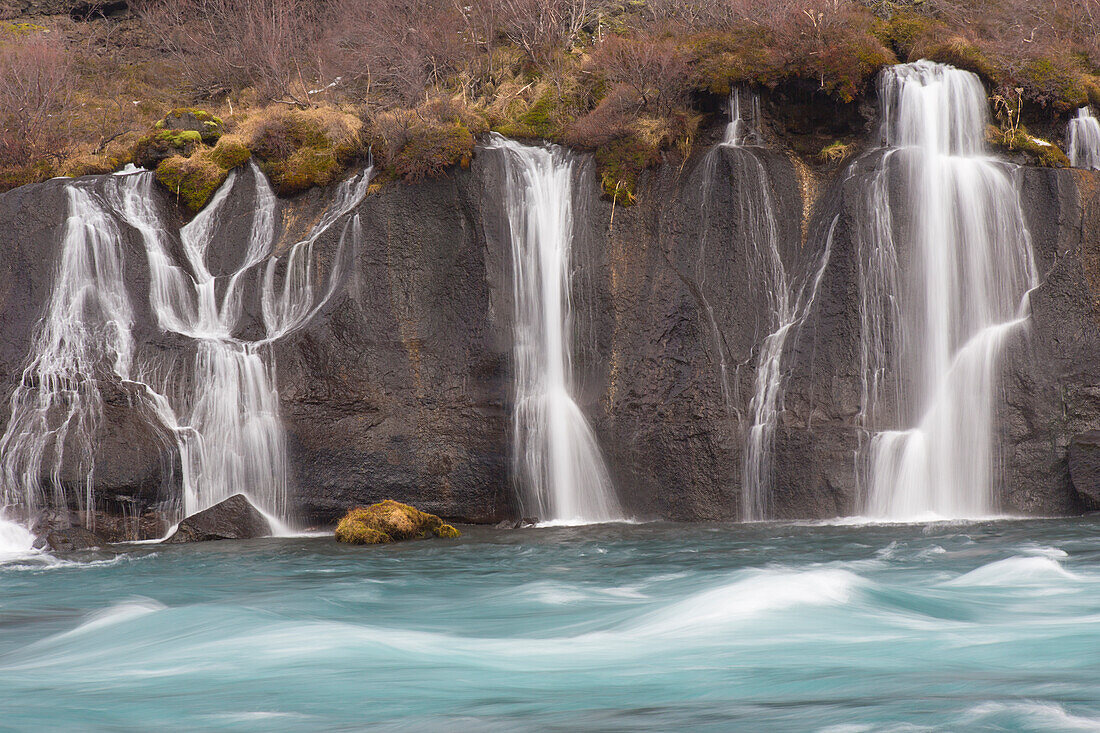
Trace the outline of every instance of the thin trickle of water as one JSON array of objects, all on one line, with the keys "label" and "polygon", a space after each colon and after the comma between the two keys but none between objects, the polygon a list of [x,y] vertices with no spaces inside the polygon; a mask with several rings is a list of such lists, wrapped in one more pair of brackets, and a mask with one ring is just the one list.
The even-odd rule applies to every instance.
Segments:
[{"label": "thin trickle of water", "polygon": [[494,135],[489,147],[502,153],[506,175],[505,207],[510,229],[513,280],[514,326],[515,413],[513,419],[513,447],[524,512],[547,522],[598,522],[622,519],[622,513],[593,431],[575,400],[572,361],[571,253],[573,236],[572,198],[575,158],[559,146],[530,147]]},{"label": "thin trickle of water", "polygon": [[1079,109],[1075,117],[1070,120],[1067,132],[1067,146],[1071,165],[1075,167],[1096,170],[1100,170],[1100,122],[1094,117],[1090,108],[1084,107]]},{"label": "thin trickle of water", "polygon": [[[869,193],[860,262],[863,398],[860,420],[871,439],[863,451],[861,482],[866,488],[867,512],[873,516],[902,519],[926,516],[961,517],[983,516],[994,512],[999,459],[993,432],[998,361],[1005,339],[1027,321],[1026,293],[1037,282],[1029,238],[1010,166],[989,156],[983,137],[988,114],[984,89],[974,74],[923,60],[886,69],[879,82],[886,150]],[[904,200],[905,217],[893,210],[895,199]]]},{"label": "thin trickle of water", "polygon": [[[733,150],[734,175],[739,179],[734,214],[741,223],[748,262],[749,288],[763,295],[768,316],[767,331],[757,354],[754,388],[748,411],[751,421],[744,438],[741,484],[741,517],[747,521],[767,519],[774,474],[772,460],[775,431],[781,414],[785,383],[781,369],[782,357],[789,339],[807,314],[816,294],[831,248],[831,229],[820,265],[813,279],[799,283],[793,281],[781,257],[777,212],[767,171],[751,145],[759,142],[759,97],[735,88],[729,100],[730,118],[721,145],[709,152],[704,169],[708,187],[714,178],[719,150]],[[726,369],[724,354],[720,352],[724,394],[729,394],[725,387]],[[710,197],[704,197],[705,206]]]},{"label": "thin trickle of water", "polygon": [[725,129],[722,144],[735,147],[746,145],[757,145],[762,144],[762,136],[760,130],[760,100],[759,95],[750,91],[735,87],[731,92],[728,102],[728,108],[730,120]]},{"label": "thin trickle of water", "polygon": [[[61,479],[62,465],[83,477],[85,506],[93,507],[94,465],[93,437],[102,414],[100,374],[110,365],[113,380],[129,386],[156,427],[175,437],[181,460],[183,493],[166,512],[169,518],[192,514],[241,491],[278,524],[288,519],[286,445],[279,409],[275,362],[270,344],[304,325],[334,293],[348,239],[360,235],[359,217],[353,217],[344,228],[326,290],[315,293],[314,243],[364,198],[371,169],[339,186],[333,203],[306,239],[290,248],[281,287],[275,287],[277,258],[272,254],[276,236],[277,201],[262,173],[254,166],[251,235],[240,265],[229,275],[219,298],[218,281],[206,265],[224,205],[240,179],[234,171],[206,208],[179,232],[187,269],[175,262],[149,173],[104,178],[99,193],[77,182],[69,186],[70,214],[48,313],[41,323],[24,381],[13,397],[13,414],[0,445],[6,504],[19,504],[32,511],[44,505],[65,506],[67,499]],[[192,340],[195,354],[189,372],[174,382],[177,389],[155,388],[155,379],[134,363],[131,310],[123,277],[121,235],[117,221],[137,230],[144,245],[150,273],[149,301],[158,328]],[[262,278],[257,274],[266,332],[262,339],[247,341],[235,336],[242,314],[244,283],[265,260],[269,264]],[[49,460],[51,497],[39,495],[45,460]],[[14,498],[12,486],[23,494]]]}]

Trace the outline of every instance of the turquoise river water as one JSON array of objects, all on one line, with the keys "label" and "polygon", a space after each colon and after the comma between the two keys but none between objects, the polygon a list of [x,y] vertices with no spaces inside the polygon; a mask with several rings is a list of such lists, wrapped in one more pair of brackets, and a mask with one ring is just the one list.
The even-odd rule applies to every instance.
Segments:
[{"label": "turquoise river water", "polygon": [[142,545],[68,561],[25,554],[0,560],[0,730],[443,731],[901,731],[1100,731],[1100,536],[1094,519],[930,525],[613,525],[504,531],[468,527],[463,539],[354,549],[320,537],[170,546]]}]

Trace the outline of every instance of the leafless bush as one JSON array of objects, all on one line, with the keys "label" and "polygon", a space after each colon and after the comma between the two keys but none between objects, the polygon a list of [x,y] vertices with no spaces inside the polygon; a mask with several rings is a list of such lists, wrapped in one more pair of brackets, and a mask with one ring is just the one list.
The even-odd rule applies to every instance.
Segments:
[{"label": "leafless bush", "polygon": [[661,114],[670,112],[685,102],[689,91],[688,66],[684,55],[673,40],[649,38],[626,39],[612,35],[598,46],[593,55],[593,65],[604,73],[612,83],[624,85],[634,92],[645,109]]},{"label": "leafless bush", "polygon": [[305,107],[309,102],[308,88],[316,81],[316,47],[319,13],[318,4],[307,0],[144,0],[136,5],[148,25],[163,37],[176,58],[180,70],[199,96],[212,97],[248,87],[255,88],[265,99],[291,102]]},{"label": "leafless bush", "polygon": [[325,75],[327,79],[341,78],[341,87],[355,86],[362,92],[403,104],[411,104],[423,98],[426,89],[457,70],[468,54],[462,31],[464,21],[459,7],[446,0],[334,0],[325,21],[324,47]]},{"label": "leafless bush", "polygon": [[19,165],[51,155],[59,156],[68,143],[64,121],[66,107],[73,90],[74,78],[71,60],[59,42],[42,34],[35,34],[0,45],[0,165]]}]

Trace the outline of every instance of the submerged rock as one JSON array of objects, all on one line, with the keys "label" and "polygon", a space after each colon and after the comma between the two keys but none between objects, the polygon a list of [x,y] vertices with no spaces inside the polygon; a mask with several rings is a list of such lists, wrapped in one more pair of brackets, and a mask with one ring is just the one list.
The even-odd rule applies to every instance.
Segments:
[{"label": "submerged rock", "polygon": [[440,517],[418,510],[414,507],[391,500],[386,500],[364,508],[360,507],[350,510],[338,523],[335,533],[336,541],[352,544],[383,544],[395,541],[423,538],[433,535],[445,538],[456,538],[462,534],[450,524],[444,524]]},{"label": "submerged rock", "polygon": [[1067,454],[1069,470],[1073,487],[1084,501],[1094,508],[1100,507],[1100,430],[1093,430],[1073,436],[1068,447]]},{"label": "submerged rock", "polygon": [[178,543],[233,539],[250,539],[271,536],[271,524],[248,500],[243,494],[235,494],[222,502],[188,517],[181,522],[176,531],[165,543]]},{"label": "submerged rock", "polygon": [[54,529],[47,532],[34,546],[39,547],[44,547],[53,552],[67,553],[82,550],[100,547],[106,544],[106,541],[94,533],[81,527],[71,527],[63,529]]}]

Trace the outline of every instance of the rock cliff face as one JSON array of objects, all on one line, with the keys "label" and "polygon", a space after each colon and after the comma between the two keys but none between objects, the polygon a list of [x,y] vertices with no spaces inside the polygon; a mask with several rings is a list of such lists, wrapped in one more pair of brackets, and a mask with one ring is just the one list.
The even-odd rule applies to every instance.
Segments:
[{"label": "rock cliff face", "polygon": [[[761,202],[768,200],[780,259],[794,289],[821,280],[804,319],[794,325],[781,362],[785,388],[774,443],[770,517],[824,517],[857,513],[862,506],[855,471],[860,403],[858,237],[861,206],[875,158],[872,152],[830,181],[816,178],[786,156],[769,150],[720,148],[678,167],[659,167],[640,183],[638,205],[623,209],[600,199],[592,169],[579,171],[574,262],[575,362],[580,404],[597,432],[625,511],[640,518],[731,519],[741,516],[742,461],[757,361],[772,324],[760,262]],[[279,397],[288,437],[293,500],[302,519],[332,523],[350,507],[394,498],[448,518],[487,523],[518,515],[510,468],[511,275],[507,223],[501,203],[502,163],[493,151],[481,151],[470,168],[420,185],[386,184],[357,207],[364,232],[356,252],[338,254],[335,231],[321,240],[317,273],[337,275],[337,292],[308,325],[275,344]],[[1074,513],[1087,508],[1073,486],[1066,457],[1072,436],[1100,426],[1100,178],[1082,172],[1020,169],[1020,183],[1042,283],[1031,295],[1032,327],[1011,343],[1003,360],[1004,509],[1031,514]],[[0,195],[0,430],[8,419],[7,399],[21,378],[35,327],[48,299],[66,210],[65,181],[54,181]],[[104,384],[106,406],[94,478],[103,509],[151,505],[179,486],[176,449],[126,397],[125,385]],[[170,364],[186,346],[156,331],[149,311],[147,266],[136,233],[124,231],[130,298],[135,310],[135,337],[151,362]],[[315,191],[282,205],[284,246],[319,216],[327,193]],[[244,200],[236,224],[228,225],[210,261],[238,262],[247,243]],[[259,303],[245,302],[244,331],[259,318]]]}]

